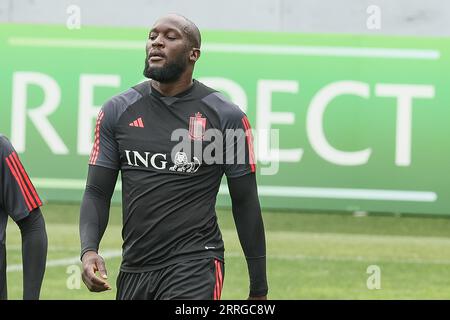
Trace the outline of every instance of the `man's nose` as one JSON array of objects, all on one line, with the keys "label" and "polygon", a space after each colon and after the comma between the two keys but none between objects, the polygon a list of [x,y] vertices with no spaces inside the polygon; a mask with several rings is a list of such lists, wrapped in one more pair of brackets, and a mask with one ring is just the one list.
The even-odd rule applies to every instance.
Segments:
[{"label": "man's nose", "polygon": [[158,35],[155,39],[151,41],[151,42],[152,47],[159,47],[164,45],[164,43],[162,39],[161,35]]}]

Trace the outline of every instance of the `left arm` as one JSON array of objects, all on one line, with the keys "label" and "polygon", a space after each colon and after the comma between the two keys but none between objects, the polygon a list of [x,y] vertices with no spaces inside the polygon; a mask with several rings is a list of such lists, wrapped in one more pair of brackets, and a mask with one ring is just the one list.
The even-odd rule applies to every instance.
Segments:
[{"label": "left arm", "polygon": [[24,300],[39,299],[40,292],[45,270],[47,250],[47,237],[44,220],[43,216],[40,209],[42,202],[35,189],[14,148],[8,139],[0,134],[0,178],[1,201],[3,208],[16,223],[20,228],[22,239],[23,288],[24,288],[23,296]]},{"label": "left arm", "polygon": [[235,178],[227,178],[228,186],[232,202],[232,209],[239,239],[247,261],[250,280],[250,288],[249,299],[266,299],[268,289],[266,271],[266,253],[265,234],[257,190],[256,178],[254,173]]},{"label": "left arm", "polygon": [[19,227],[21,232],[22,242],[23,277],[23,300],[38,300],[45,271],[47,251],[48,242],[44,219],[42,214],[40,208],[36,208],[27,217],[16,222]]}]

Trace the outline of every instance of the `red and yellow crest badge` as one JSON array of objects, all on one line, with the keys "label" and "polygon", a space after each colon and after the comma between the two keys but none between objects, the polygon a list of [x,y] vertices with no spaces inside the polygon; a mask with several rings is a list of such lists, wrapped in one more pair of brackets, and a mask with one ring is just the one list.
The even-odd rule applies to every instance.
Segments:
[{"label": "red and yellow crest badge", "polygon": [[190,116],[189,127],[189,136],[191,140],[202,140],[205,132],[206,125],[206,121],[207,119],[203,117],[201,113],[197,112],[194,117]]}]

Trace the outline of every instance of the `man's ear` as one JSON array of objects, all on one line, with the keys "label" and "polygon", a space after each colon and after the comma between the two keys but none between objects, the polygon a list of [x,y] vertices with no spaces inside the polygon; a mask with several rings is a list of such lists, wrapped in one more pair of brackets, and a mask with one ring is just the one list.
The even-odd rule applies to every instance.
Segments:
[{"label": "man's ear", "polygon": [[200,49],[198,48],[193,48],[190,53],[189,59],[190,61],[195,63],[200,57],[201,53]]}]

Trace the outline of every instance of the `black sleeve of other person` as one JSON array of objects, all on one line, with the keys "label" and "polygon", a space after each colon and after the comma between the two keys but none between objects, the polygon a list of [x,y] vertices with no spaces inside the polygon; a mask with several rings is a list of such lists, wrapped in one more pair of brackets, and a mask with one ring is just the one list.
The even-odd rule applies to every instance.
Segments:
[{"label": "black sleeve of other person", "polygon": [[232,210],[240,242],[245,255],[247,262],[250,280],[250,297],[256,297],[267,295],[268,289],[266,273],[266,249],[264,228],[259,201],[255,174],[251,173],[237,178],[227,178],[228,186],[232,202]]},{"label": "black sleeve of other person", "polygon": [[26,217],[16,222],[19,227],[21,232],[22,242],[23,277],[23,300],[38,300],[45,271],[47,252],[48,241],[44,219],[42,214],[40,208],[36,208]]},{"label": "black sleeve of other person", "polygon": [[80,223],[79,228],[81,244],[81,259],[86,251],[94,251],[98,252],[99,245],[108,224],[111,199],[113,194],[118,174],[118,170],[111,169],[104,167],[91,165],[89,168],[86,187],[80,210]]}]

